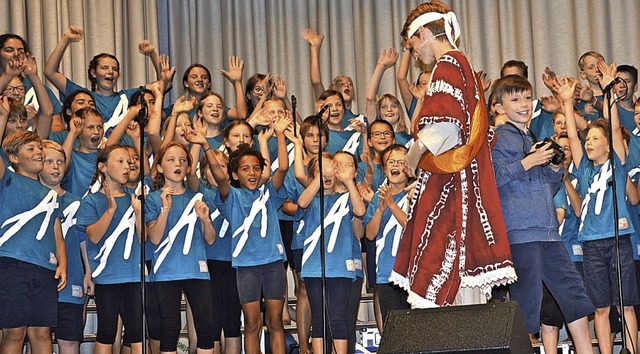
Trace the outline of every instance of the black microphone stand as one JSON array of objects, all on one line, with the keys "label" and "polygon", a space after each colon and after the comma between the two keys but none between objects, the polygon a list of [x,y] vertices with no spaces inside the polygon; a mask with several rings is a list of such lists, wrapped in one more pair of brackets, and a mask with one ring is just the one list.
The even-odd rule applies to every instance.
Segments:
[{"label": "black microphone stand", "polygon": [[322,144],[322,136],[324,127],[329,118],[325,121],[322,117],[325,109],[322,109],[316,116],[315,121],[318,127],[320,137],[319,142],[318,157],[318,167],[320,175],[319,197],[320,201],[320,237],[319,241],[320,247],[321,276],[322,292],[322,315],[323,337],[323,354],[326,354],[327,346],[327,303],[326,288],[325,243],[325,234],[324,230],[325,224],[325,217],[324,178],[322,174],[323,168],[323,164],[322,160],[324,148]]},{"label": "black microphone stand", "polygon": [[144,98],[145,92],[145,87],[141,86],[139,90],[140,96],[139,98],[141,107],[135,119],[139,126],[140,132],[139,151],[140,157],[139,176],[140,194],[138,197],[141,203],[141,220],[140,237],[141,241],[140,254],[140,275],[141,295],[142,307],[141,305],[142,319],[142,331],[143,335],[142,342],[142,353],[147,353],[146,336],[147,329],[146,320],[146,284],[145,280],[146,272],[146,265],[145,261],[146,257],[145,250],[146,241],[145,228],[145,182],[144,184],[145,174],[144,168],[145,148],[144,129],[148,121],[148,106]]},{"label": "black microphone stand", "polygon": [[297,137],[297,111],[296,113],[297,105],[297,99],[295,95],[291,95],[292,110],[293,126],[293,132],[295,137]]},{"label": "black microphone stand", "polygon": [[[623,291],[621,269],[619,224],[618,225],[619,212],[618,207],[616,178],[615,159],[615,153],[613,139],[613,130],[611,124],[610,125],[608,140],[610,152],[609,153],[609,159],[611,171],[611,182],[613,210],[616,257],[616,273],[618,285],[620,317],[621,324],[622,348],[620,354],[631,354],[628,346],[626,334],[627,334],[626,322],[624,312]],[[612,108],[619,99],[612,101],[612,96],[611,92],[615,83],[615,80],[603,90],[604,97],[610,124],[612,116],[611,114]]]}]

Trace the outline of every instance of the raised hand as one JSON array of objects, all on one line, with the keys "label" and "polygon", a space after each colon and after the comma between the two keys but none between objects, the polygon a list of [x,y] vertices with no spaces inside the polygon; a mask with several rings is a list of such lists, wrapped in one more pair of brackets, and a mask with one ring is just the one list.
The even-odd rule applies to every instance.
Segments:
[{"label": "raised hand", "polygon": [[324,39],[324,35],[322,35],[318,34],[315,30],[311,28],[307,28],[302,32],[302,36],[311,46],[320,47],[321,47],[322,43]]},{"label": "raised hand", "polygon": [[489,90],[490,89],[492,84],[492,80],[491,79],[487,79],[487,74],[482,70],[476,73],[480,76],[480,81],[481,79],[483,89],[485,92]]},{"label": "raised hand", "polygon": [[555,92],[557,92],[558,98],[563,101],[566,101],[572,99],[574,95],[575,87],[577,81],[572,82],[568,79],[566,75],[561,78],[556,78],[555,82],[553,86]]},{"label": "raised hand", "polygon": [[544,73],[543,71],[542,78],[544,83],[547,88],[553,92],[553,85],[555,81],[557,76],[556,75],[549,67],[546,67]]},{"label": "raised hand", "polygon": [[600,83],[602,88],[604,88],[610,84],[608,83],[611,83],[615,77],[617,70],[617,64],[615,63],[608,65],[602,60],[598,62],[598,68],[599,70],[602,74],[602,82]]},{"label": "raised hand", "polygon": [[189,97],[191,98],[187,101],[184,95],[180,96],[174,104],[172,111],[172,115],[177,115],[181,113],[185,113],[193,109],[195,105],[195,97]]},{"label": "raised hand", "polygon": [[84,120],[74,115],[71,119],[69,126],[69,132],[74,136],[79,136],[83,128],[84,124]]},{"label": "raised hand", "polygon": [[[159,55],[159,60],[161,79],[165,84],[171,82],[172,79],[176,72],[176,67],[170,65],[170,59],[168,55]],[[162,89],[164,90],[164,86]]]},{"label": "raised hand", "polygon": [[75,26],[71,26],[64,32],[63,37],[71,42],[78,42],[82,39],[84,35],[84,31],[81,27]]},{"label": "raised hand", "polygon": [[117,204],[111,188],[107,182],[108,181],[103,181],[102,185],[103,187],[103,191],[107,200],[108,209],[111,210],[115,211],[117,207]]},{"label": "raised hand", "polygon": [[233,54],[228,60],[229,66],[229,70],[227,71],[223,69],[221,70],[221,74],[229,81],[232,83],[239,81],[242,79],[244,64],[243,60]]},{"label": "raised hand", "polygon": [[140,53],[146,56],[150,56],[155,50],[155,48],[150,42],[148,39],[144,39],[138,43],[138,49]]},{"label": "raised hand", "polygon": [[285,80],[283,79],[281,75],[278,75],[275,79],[274,83],[273,94],[275,97],[281,99],[281,100],[286,99],[287,95],[287,89]]},{"label": "raised hand", "polygon": [[588,83],[581,85],[581,88],[579,92],[579,96],[580,100],[587,102],[591,102],[592,101],[594,96],[594,92],[593,91]]},{"label": "raised hand", "polygon": [[25,75],[29,76],[38,75],[38,73],[37,64],[34,56],[30,53],[25,53],[25,58],[23,62],[24,66],[23,65]]},{"label": "raised hand", "polygon": [[276,118],[273,124],[273,128],[276,133],[284,133],[290,125],[292,125],[293,120],[291,112],[287,111],[286,112],[284,117],[276,117]]},{"label": "raised hand", "polygon": [[18,76],[25,70],[26,66],[23,58],[17,56],[8,61],[5,70],[5,74],[11,77],[16,77]]},{"label": "raised hand", "polygon": [[418,85],[414,82],[412,82],[409,88],[412,95],[418,100],[422,100],[425,96],[427,87],[423,87],[420,85]]},{"label": "raised hand", "polygon": [[542,96],[540,99],[542,105],[542,109],[548,112],[554,113],[555,112],[559,109],[560,109],[560,103],[558,99],[554,96],[552,95],[548,95],[550,96]]},{"label": "raised hand", "polygon": [[161,201],[163,210],[168,213],[171,208],[172,204],[172,195],[175,194],[175,190],[173,188],[165,186],[166,187],[162,188],[162,192],[160,196]]},{"label": "raised hand", "polygon": [[196,144],[203,145],[207,143],[208,143],[204,134],[197,130],[193,129],[187,129],[185,132],[185,139],[191,143]]},{"label": "raised hand", "polygon": [[389,49],[384,49],[380,54],[378,59],[377,64],[383,66],[385,70],[389,68],[394,66],[397,61],[399,55],[396,49],[394,48],[387,48]]}]

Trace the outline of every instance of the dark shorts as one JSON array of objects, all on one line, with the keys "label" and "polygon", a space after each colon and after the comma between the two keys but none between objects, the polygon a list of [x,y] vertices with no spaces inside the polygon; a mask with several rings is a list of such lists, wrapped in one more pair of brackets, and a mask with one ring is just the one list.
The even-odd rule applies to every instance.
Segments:
[{"label": "dark shorts", "polygon": [[[616,272],[616,257],[615,238],[608,238],[599,240],[587,241],[583,243],[583,265],[585,276],[585,283],[588,296],[590,297],[596,308],[603,308],[618,304],[619,300],[618,291],[618,284]],[[635,266],[633,258],[633,249],[629,235],[619,237],[620,243],[620,251],[622,286],[624,297],[624,306],[633,306],[638,304],[638,292],[636,284]]]},{"label": "dark shorts", "polygon": [[58,305],[57,281],[54,277],[55,272],[51,270],[29,263],[6,257],[0,257],[0,328],[12,328],[28,326],[39,327],[57,327]]},{"label": "dark shorts", "polygon": [[584,284],[563,243],[559,242],[533,242],[511,245],[511,250],[514,267],[518,276],[518,280],[510,286],[511,298],[519,303],[524,316],[528,331],[532,334],[538,332],[540,327],[540,318],[543,293],[543,281],[558,304],[566,321],[570,323],[594,312],[594,308],[586,293]]},{"label": "dark shorts", "polygon": [[291,251],[293,256],[292,261],[293,268],[297,273],[301,273],[302,261],[304,250],[302,249],[295,249]]},{"label": "dark shorts", "polygon": [[293,264],[292,260],[293,256],[291,246],[294,235],[293,224],[293,220],[279,220],[279,224],[282,238],[285,250],[287,260],[284,263],[284,268],[286,269],[290,266],[293,270]]},{"label": "dark shorts", "polygon": [[58,305],[58,326],[54,329],[56,339],[70,341],[82,341],[83,337],[83,327],[84,323],[83,318],[83,312],[84,304],[78,304],[59,302]]},{"label": "dark shorts", "polygon": [[282,260],[267,264],[254,266],[242,267],[237,267],[237,285],[239,298],[241,304],[245,304],[260,301],[261,295],[267,300],[285,300],[287,283],[286,277],[286,273],[282,265]]}]

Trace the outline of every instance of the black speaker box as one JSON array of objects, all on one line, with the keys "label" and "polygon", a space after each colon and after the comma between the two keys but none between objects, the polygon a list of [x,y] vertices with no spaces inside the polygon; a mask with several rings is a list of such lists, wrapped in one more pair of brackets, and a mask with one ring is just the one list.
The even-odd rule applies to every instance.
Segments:
[{"label": "black speaker box", "polygon": [[516,302],[506,302],[481,305],[457,306],[427,309],[403,310],[395,310],[389,313],[384,325],[384,330],[378,350],[379,354],[412,353],[514,353],[518,354],[533,353],[532,348],[522,314]]}]

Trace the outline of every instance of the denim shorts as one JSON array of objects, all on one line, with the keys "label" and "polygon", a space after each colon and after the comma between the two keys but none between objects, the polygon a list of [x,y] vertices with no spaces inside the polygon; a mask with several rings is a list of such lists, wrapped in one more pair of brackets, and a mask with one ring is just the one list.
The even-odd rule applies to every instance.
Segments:
[{"label": "denim shorts", "polygon": [[243,304],[259,301],[262,295],[266,300],[285,300],[287,283],[285,271],[282,260],[267,264],[254,266],[242,267],[237,267],[237,285],[240,303]]}]

